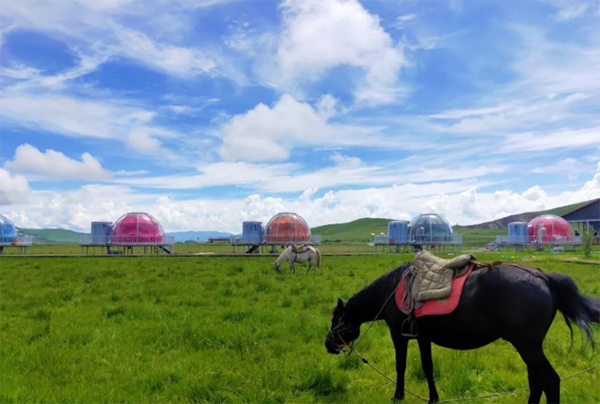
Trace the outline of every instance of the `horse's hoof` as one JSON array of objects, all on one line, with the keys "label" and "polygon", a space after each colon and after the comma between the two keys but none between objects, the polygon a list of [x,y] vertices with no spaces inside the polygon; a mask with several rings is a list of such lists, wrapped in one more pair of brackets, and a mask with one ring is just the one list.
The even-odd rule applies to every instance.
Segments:
[{"label": "horse's hoof", "polygon": [[397,394],[392,398],[392,402],[399,402],[403,400],[404,400],[404,394],[399,395]]}]

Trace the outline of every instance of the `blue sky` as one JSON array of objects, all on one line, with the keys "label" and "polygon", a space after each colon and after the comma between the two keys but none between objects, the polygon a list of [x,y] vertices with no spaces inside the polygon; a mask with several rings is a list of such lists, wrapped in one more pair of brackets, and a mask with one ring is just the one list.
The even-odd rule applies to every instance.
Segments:
[{"label": "blue sky", "polygon": [[144,210],[156,216],[167,230],[207,230],[240,231],[242,220],[264,220],[281,210],[297,211],[312,225],[347,221],[366,216],[406,219],[425,211],[435,211],[460,224],[478,223],[515,213],[552,207],[600,197],[600,3],[596,1],[413,1],[300,0],[270,1],[144,1],[128,0],[37,2],[4,2],[0,20],[0,210],[21,227],[61,227],[84,231],[92,220],[114,220],[127,211]]}]

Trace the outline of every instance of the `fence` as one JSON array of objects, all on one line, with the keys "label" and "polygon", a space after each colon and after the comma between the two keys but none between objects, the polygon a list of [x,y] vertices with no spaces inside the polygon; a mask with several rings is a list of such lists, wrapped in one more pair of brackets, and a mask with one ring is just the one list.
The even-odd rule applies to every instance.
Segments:
[{"label": "fence", "polygon": [[9,246],[27,246],[32,244],[33,240],[33,236],[27,235],[21,235],[23,236],[13,237],[0,237],[0,245]]},{"label": "fence", "polygon": [[445,245],[462,244],[462,236],[458,235],[414,235],[410,241],[410,244],[438,245]]},{"label": "fence", "polygon": [[582,244],[583,241],[581,236],[544,236],[540,237],[536,236],[521,236],[496,236],[496,244],[545,244],[568,245],[575,245]]},{"label": "fence", "polygon": [[172,245],[176,242],[174,236],[110,236],[92,235],[88,234],[79,236],[79,244],[82,245]]}]

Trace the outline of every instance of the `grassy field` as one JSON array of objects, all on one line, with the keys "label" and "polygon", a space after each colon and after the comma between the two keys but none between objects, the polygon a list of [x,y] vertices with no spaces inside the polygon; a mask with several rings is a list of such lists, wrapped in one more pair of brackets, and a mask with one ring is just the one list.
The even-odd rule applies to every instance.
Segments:
[{"label": "grassy field", "polygon": [[[373,247],[364,242],[346,242],[342,243],[323,243],[317,247],[323,253],[389,253],[387,246],[378,246],[377,250]],[[233,252],[232,246],[228,244],[194,243],[175,243],[174,254],[220,253],[226,253],[228,254]],[[36,244],[29,247],[29,254],[34,255],[38,254],[49,255],[82,254],[82,250],[79,245],[71,244]],[[464,244],[457,249],[456,252],[479,252],[484,249],[485,241],[494,230],[484,229],[470,229],[475,231],[469,237],[481,240],[468,244]],[[101,255],[106,254],[106,248],[99,247],[94,250],[90,249],[88,253]],[[4,254],[16,254],[17,250],[14,248],[7,248]],[[582,256],[582,247],[578,246],[575,250],[575,256]],[[593,247],[596,255],[600,254],[600,246],[597,245]],[[503,253],[505,256],[511,254],[512,248],[506,248]],[[142,248],[135,248],[133,253],[138,254],[143,253]],[[445,251],[453,251],[452,246],[447,246]],[[529,248],[526,253],[533,254],[533,248]],[[243,253],[244,249],[238,249],[237,253]],[[552,246],[548,245],[545,250],[549,250]]]},{"label": "grassy field", "polygon": [[[386,254],[378,256],[325,258],[321,275],[276,275],[271,266],[272,258],[134,258],[0,259],[0,403],[112,402],[305,402],[388,402],[395,388],[355,358],[328,355],[323,346],[336,297],[346,298],[411,256]],[[479,350],[461,352],[434,347],[435,375],[442,400],[500,392],[515,392],[511,395],[488,399],[484,402],[521,403],[527,399],[525,367],[511,345],[501,341]],[[557,318],[545,342],[546,354],[563,377],[600,362],[600,354],[592,352],[576,331],[574,348],[569,354],[569,333],[561,318]],[[550,256],[536,256],[535,266],[566,273],[573,277],[585,293],[600,297],[600,276],[597,266],[554,261]],[[361,352],[389,375],[395,375],[393,346],[385,323],[377,323],[363,342]],[[600,403],[600,368],[562,383],[564,403]],[[406,387],[424,396],[427,389],[418,358],[417,344],[410,344]],[[502,253],[477,256],[482,260],[500,260]],[[406,403],[419,402],[408,396]]]}]

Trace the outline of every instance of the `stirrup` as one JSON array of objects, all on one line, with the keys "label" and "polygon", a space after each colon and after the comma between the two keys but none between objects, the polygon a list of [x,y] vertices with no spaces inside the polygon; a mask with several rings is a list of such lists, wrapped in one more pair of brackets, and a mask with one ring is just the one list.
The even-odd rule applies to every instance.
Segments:
[{"label": "stirrup", "polygon": [[[401,328],[401,334],[403,337],[410,338],[417,338],[418,336],[419,329],[417,324],[412,317],[412,316],[407,317],[402,323]],[[406,325],[407,323],[408,321],[408,325]]]}]

